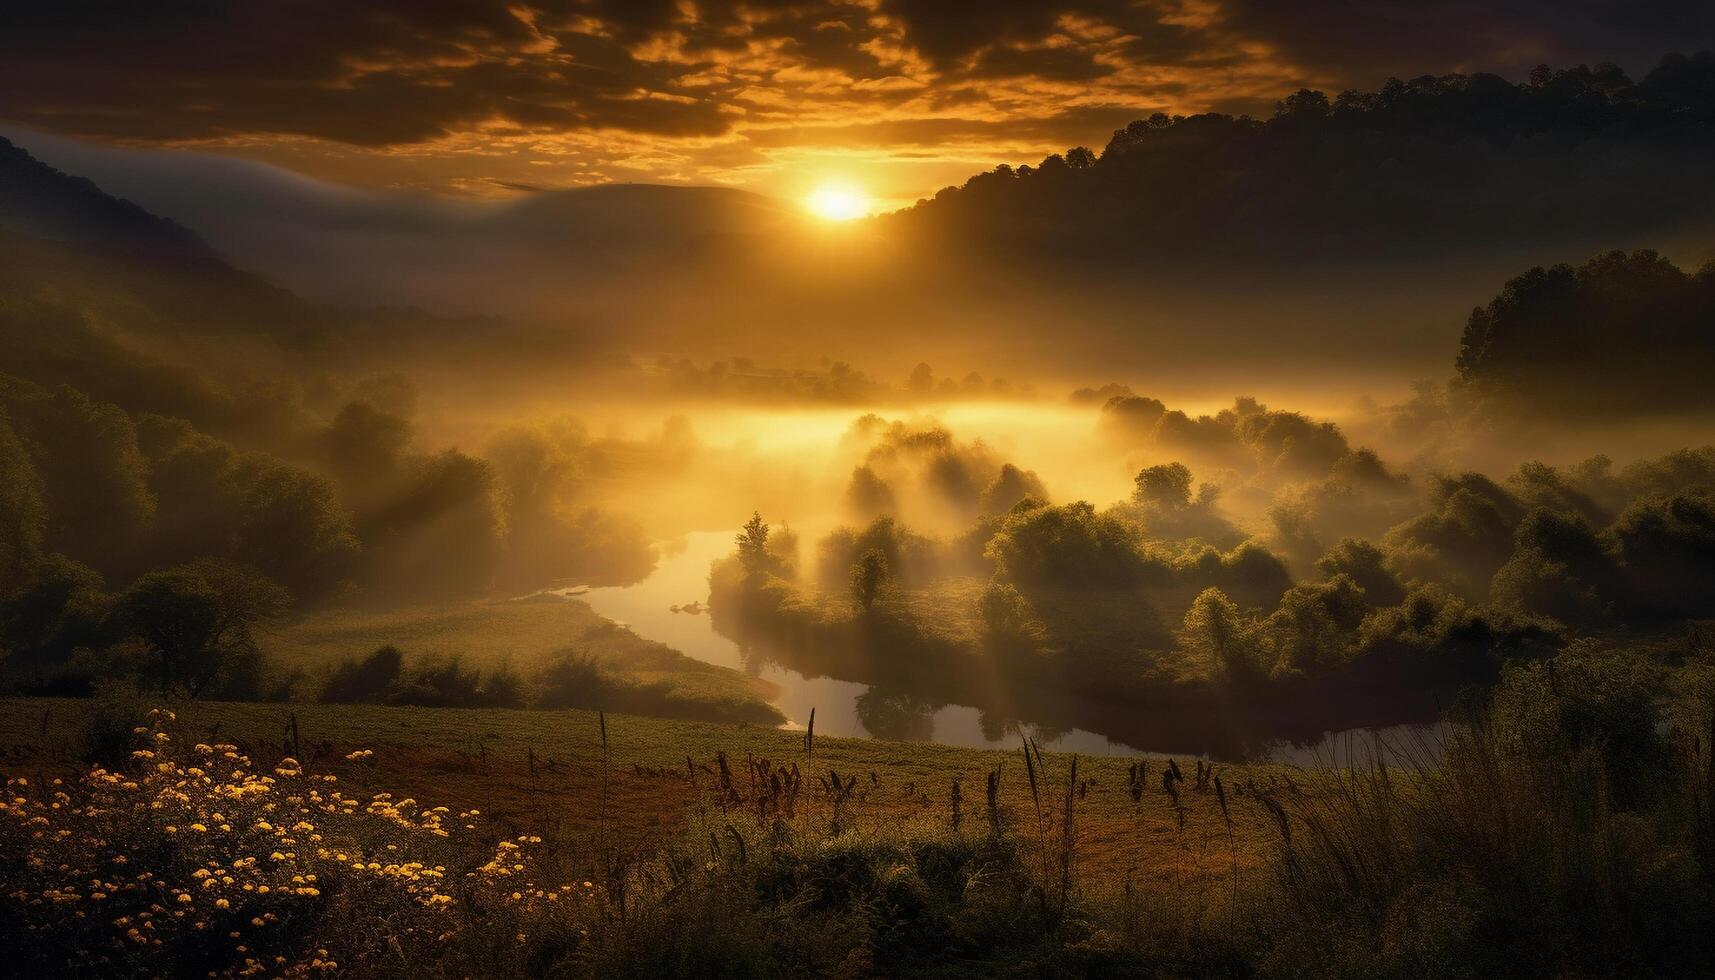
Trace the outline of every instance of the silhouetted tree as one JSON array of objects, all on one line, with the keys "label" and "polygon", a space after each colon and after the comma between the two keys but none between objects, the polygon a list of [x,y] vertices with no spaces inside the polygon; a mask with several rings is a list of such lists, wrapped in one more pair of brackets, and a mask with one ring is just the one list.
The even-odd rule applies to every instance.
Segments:
[{"label": "silhouetted tree", "polygon": [[911,372],[907,382],[907,389],[918,395],[926,395],[932,393],[934,389],[934,378],[932,368],[926,363],[919,363]]},{"label": "silhouetted tree", "polygon": [[850,574],[850,586],[853,597],[866,612],[871,610],[876,599],[887,580],[889,571],[885,555],[879,549],[872,549],[864,552],[852,566]]},{"label": "silhouetted tree", "polygon": [[320,693],[319,700],[324,703],[383,703],[401,675],[404,657],[398,648],[386,644],[360,661],[352,659],[345,660],[333,671]]},{"label": "silhouetted tree", "polygon": [[1034,471],[1027,471],[1007,462],[983,491],[978,505],[984,514],[1003,514],[1021,501],[1030,498],[1045,500],[1047,495],[1043,484]]},{"label": "silhouetted tree", "polygon": [[1382,607],[1396,605],[1404,599],[1405,591],[1396,577],[1386,566],[1386,559],[1382,550],[1366,540],[1348,537],[1316,561],[1316,565],[1327,577],[1345,576],[1363,591],[1365,601],[1372,606]]},{"label": "silhouetted tree", "polygon": [[869,465],[854,468],[845,496],[847,510],[856,518],[866,521],[895,513],[897,506],[893,491]]},{"label": "silhouetted tree", "polygon": [[1240,686],[1254,686],[1267,675],[1259,659],[1254,625],[1243,617],[1234,603],[1220,589],[1211,587],[1200,592],[1187,610],[1179,637],[1180,644],[1188,652],[1200,657],[1215,671],[1230,682]]},{"label": "silhouetted tree", "polygon": [[194,698],[229,665],[238,660],[257,656],[257,632],[284,613],[289,598],[284,590],[254,570],[220,559],[202,559],[176,568],[148,573],[137,580],[119,597],[112,615],[118,633],[140,640],[157,664],[161,692],[182,689]]},{"label": "silhouetted tree", "polygon": [[753,512],[753,516],[743,526],[735,537],[740,563],[747,573],[753,576],[764,574],[768,570],[769,558],[768,549],[769,527],[761,518],[759,512]]},{"label": "silhouetted tree", "polygon": [[1135,477],[1133,499],[1138,502],[1171,508],[1187,508],[1191,502],[1192,473],[1184,464],[1176,462],[1145,467]]}]

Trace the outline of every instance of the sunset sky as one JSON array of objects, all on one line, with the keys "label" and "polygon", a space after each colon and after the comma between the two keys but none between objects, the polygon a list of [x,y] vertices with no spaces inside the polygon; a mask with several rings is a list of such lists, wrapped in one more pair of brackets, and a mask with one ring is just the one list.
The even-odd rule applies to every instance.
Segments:
[{"label": "sunset sky", "polygon": [[267,161],[320,179],[476,196],[613,181],[716,183],[800,198],[832,180],[857,185],[879,208],[902,205],[1000,162],[1023,163],[1077,143],[1100,147],[1114,128],[1158,110],[1268,113],[1274,100],[1295,88],[1372,88],[1389,76],[1489,69],[1518,78],[1534,64],[1613,60],[1639,74],[1666,51],[1708,42],[1715,13],[1699,2],[1532,2],[1310,0],[1293,4],[1248,0],[960,0],[758,0],[742,3],[677,0],[559,0],[530,4],[500,0],[301,0],[263,4],[204,0],[57,2],[8,9],[0,35],[0,117],[12,132],[34,130],[129,145],[190,147]]}]

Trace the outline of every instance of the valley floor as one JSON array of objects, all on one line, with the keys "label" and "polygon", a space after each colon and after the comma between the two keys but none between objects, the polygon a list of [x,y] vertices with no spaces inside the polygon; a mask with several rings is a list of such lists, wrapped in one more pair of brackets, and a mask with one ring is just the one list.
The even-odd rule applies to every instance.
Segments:
[{"label": "valley floor", "polygon": [[[587,834],[601,826],[641,854],[673,845],[694,829],[756,826],[756,816],[737,804],[723,812],[717,800],[717,753],[724,753],[743,796],[747,756],[805,772],[801,818],[824,829],[831,815],[822,789],[808,785],[832,772],[858,783],[841,813],[846,827],[860,831],[909,823],[944,829],[951,827],[954,786],[958,785],[964,833],[984,834],[986,776],[1000,768],[999,804],[1027,838],[1032,807],[1029,779],[1022,751],[975,750],[929,744],[817,737],[807,759],[804,733],[772,728],[608,715],[606,764],[596,712],[191,702],[174,705],[185,733],[207,741],[230,741],[262,763],[296,751],[307,769],[336,774],[346,785],[461,810],[480,809],[495,829],[520,834]],[[1129,787],[1130,757],[1080,758],[1076,871],[1089,888],[1110,893],[1132,888],[1219,903],[1234,884],[1260,874],[1275,839],[1246,787],[1281,785],[1298,771],[1284,766],[1219,766],[1216,770],[1230,796],[1231,839],[1211,780],[1198,791],[1193,760],[1181,757],[1180,810],[1160,786],[1167,759],[1150,759],[1142,798],[1134,803]],[[83,769],[78,740],[98,702],[50,699],[0,699],[0,771],[8,775],[72,774]],[[1046,751],[1040,779],[1045,808],[1059,807],[1072,756]],[[375,754],[359,762],[345,756],[363,748]]]}]

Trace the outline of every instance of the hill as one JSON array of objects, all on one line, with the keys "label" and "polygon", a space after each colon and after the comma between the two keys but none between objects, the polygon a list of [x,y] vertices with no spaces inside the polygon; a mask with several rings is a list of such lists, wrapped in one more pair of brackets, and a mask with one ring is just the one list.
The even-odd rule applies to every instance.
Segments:
[{"label": "hill", "polygon": [[214,254],[204,242],[185,227],[149,212],[135,203],[106,194],[88,178],[69,175],[42,163],[21,147],[0,136],[0,231],[30,238],[121,248],[149,254],[214,258]]},{"label": "hill", "polygon": [[104,187],[197,229],[220,253],[308,298],[351,306],[415,306],[456,315],[517,314],[575,297],[587,303],[589,290],[609,276],[655,266],[707,239],[764,233],[791,215],[786,205],[761,195],[727,188],[621,184],[558,190],[526,190],[507,198],[462,198],[334,185],[254,162],[210,154],[143,151],[92,145],[46,134],[13,132],[58,166],[92,177]]},{"label": "hill", "polygon": [[1704,177],[1715,162],[1715,54],[1673,55],[1635,83],[1613,64],[1550,71],[1541,67],[1522,84],[1484,73],[1393,79],[1375,93],[1300,91],[1281,100],[1269,120],[1215,113],[1171,117],[1160,113],[1116,131],[1099,154],[1079,146],[1034,166],[997,167],[887,220],[902,233],[955,241],[1005,257],[1049,257],[1104,268],[1147,262],[1176,264],[1221,259],[1284,265],[1318,265],[1334,258],[1370,260],[1440,254],[1457,247],[1495,253],[1549,243],[1619,242],[1641,234],[1664,235],[1693,228],[1706,235],[1715,206],[1715,190]]}]

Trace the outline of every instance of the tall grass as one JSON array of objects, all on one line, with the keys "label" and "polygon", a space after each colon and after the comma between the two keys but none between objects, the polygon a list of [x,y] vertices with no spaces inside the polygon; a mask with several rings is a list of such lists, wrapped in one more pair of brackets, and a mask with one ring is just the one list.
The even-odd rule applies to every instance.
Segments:
[{"label": "tall grass", "polygon": [[[1661,770],[1650,746],[1620,746],[1612,733],[1582,729],[1590,694],[1556,691],[1545,668],[1502,687],[1491,710],[1418,739],[1375,740],[1366,755],[1311,770],[1304,784],[1259,794],[1279,835],[1274,896],[1261,929],[1266,964],[1327,976],[1486,975],[1517,976],[1674,976],[1702,974],[1711,962],[1710,864],[1696,853],[1700,810],[1707,802],[1707,755],[1700,743],[1647,725],[1656,738],[1683,746]],[[1648,783],[1622,807],[1617,787],[1633,787],[1637,775],[1616,767],[1646,767]],[[1530,695],[1523,715],[1507,707],[1518,694]]]},{"label": "tall grass", "polygon": [[[658,773],[679,787],[687,824],[645,840],[610,819],[610,740],[628,721],[597,714],[599,781],[587,790],[597,826],[551,822],[534,834],[386,793],[390,773],[379,755],[352,752],[338,782],[289,758],[254,763],[234,746],[196,744],[160,717],[128,734],[134,754],[59,786],[40,776],[9,781],[0,809],[0,973],[121,975],[592,976],[1564,976],[1707,975],[1710,963],[1712,685],[1654,688],[1621,671],[1571,662],[1510,675],[1487,708],[1420,740],[1380,741],[1264,787],[1201,763],[1131,763],[1125,787],[1100,785],[1115,769],[1045,752],[1021,732],[1025,785],[1008,806],[999,765],[985,774],[984,820],[966,820],[964,786],[950,773],[936,786],[831,766],[810,729],[782,760],[720,752]],[[1083,809],[1104,790],[1135,807],[1137,867],[1173,887],[1112,895],[1093,885],[1080,854],[1105,831]],[[1272,830],[1274,855],[1261,873],[1241,874],[1237,831],[1261,818]],[[1229,867],[1185,869],[1224,835]],[[923,801],[913,817],[882,798]]]}]

